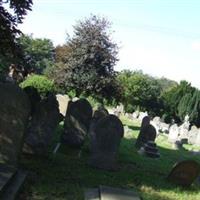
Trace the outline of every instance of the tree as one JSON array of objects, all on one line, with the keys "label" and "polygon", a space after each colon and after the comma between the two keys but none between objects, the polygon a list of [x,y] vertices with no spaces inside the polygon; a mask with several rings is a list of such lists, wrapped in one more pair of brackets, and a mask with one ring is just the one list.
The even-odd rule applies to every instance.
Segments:
[{"label": "tree", "polygon": [[134,72],[127,70],[126,70],[119,73],[118,78],[118,79],[120,83],[123,87],[123,104],[125,105],[125,109],[129,112],[133,112],[136,109],[149,111],[152,114],[159,114],[161,107],[161,103],[159,98],[161,93],[161,88],[156,79],[145,74],[144,75],[142,71],[134,71]]},{"label": "tree", "polygon": [[27,13],[28,10],[31,10],[32,2],[32,0],[0,0],[0,52],[0,74],[4,71],[8,64],[8,59],[6,58],[9,58],[10,62],[14,62],[18,57],[21,57],[21,54],[19,46],[17,44],[16,39],[21,33],[21,32],[17,27],[18,24],[22,23],[24,17]]},{"label": "tree", "polygon": [[[186,113],[187,112],[186,103],[185,105],[186,101],[188,104],[188,97],[183,99],[182,99],[187,93],[188,95],[190,94],[192,95],[195,89],[195,88],[191,86],[191,84],[186,81],[181,81],[180,84],[167,91],[162,94],[162,99],[164,103],[164,109],[166,114],[172,118],[175,119],[176,122],[181,122],[181,120],[183,117],[182,115]],[[181,103],[180,105],[179,107],[179,103]],[[184,107],[183,105],[184,103]]]},{"label": "tree", "polygon": [[118,46],[111,39],[110,24],[105,18],[101,18],[93,15],[89,18],[78,22],[74,27],[74,33],[73,37],[68,39],[66,46],[71,50],[67,53],[65,61],[64,66],[55,71],[53,79],[60,85],[64,86],[65,90],[75,89],[78,95],[83,92],[88,94],[92,94],[103,97],[111,98],[117,93],[116,89],[115,78],[116,76],[113,68],[117,60]]},{"label": "tree", "polygon": [[[21,31],[17,28],[17,24],[22,23],[24,17],[27,13],[28,10],[31,10],[32,2],[32,0],[5,0],[7,1],[0,0],[0,47],[1,45],[0,52],[1,54],[12,53],[14,54],[16,49],[16,37],[20,35]],[[5,6],[9,6],[9,10],[5,8]]]},{"label": "tree", "polygon": [[18,43],[21,47],[22,52],[23,54],[23,58],[25,58],[21,60],[21,65],[26,66],[26,68],[33,69],[34,69],[35,72],[41,74],[44,70],[45,68],[50,67],[53,65],[54,61],[54,47],[52,41],[48,39],[42,39],[38,38],[34,39],[31,35],[23,35],[18,39]]}]

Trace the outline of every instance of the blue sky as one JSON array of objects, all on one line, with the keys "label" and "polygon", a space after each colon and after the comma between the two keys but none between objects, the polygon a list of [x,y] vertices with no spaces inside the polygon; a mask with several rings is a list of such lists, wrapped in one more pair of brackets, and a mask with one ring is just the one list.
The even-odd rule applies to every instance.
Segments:
[{"label": "blue sky", "polygon": [[198,0],[34,0],[33,11],[28,13],[23,24],[19,26],[23,32],[28,34],[33,33],[34,37],[48,38],[52,40],[55,45],[64,43],[67,31],[71,36],[73,33],[73,25],[75,25],[77,20],[80,20],[90,16],[91,13],[105,17],[112,22],[112,28],[115,32],[113,34],[113,39],[120,46],[119,55],[119,61],[116,66],[115,70],[129,69],[133,70],[140,69],[151,75],[159,77],[163,76],[178,81],[185,79],[192,83],[193,86],[200,88],[200,1]]}]

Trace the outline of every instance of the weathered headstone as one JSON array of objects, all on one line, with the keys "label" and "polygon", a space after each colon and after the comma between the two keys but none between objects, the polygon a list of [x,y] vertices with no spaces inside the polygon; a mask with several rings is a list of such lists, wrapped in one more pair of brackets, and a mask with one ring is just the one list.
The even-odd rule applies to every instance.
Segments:
[{"label": "weathered headstone", "polygon": [[29,153],[42,154],[46,154],[48,150],[48,147],[50,144],[59,122],[59,114],[58,103],[54,94],[49,93],[47,97],[42,100],[41,101],[36,108],[36,110],[33,115],[28,127],[24,147],[24,152]]},{"label": "weathered headstone", "polygon": [[168,138],[169,142],[175,143],[178,139],[179,140],[178,136],[179,138],[179,128],[177,124],[173,124],[169,129],[169,131]]},{"label": "weathered headstone", "polygon": [[186,187],[190,186],[192,183],[198,176],[200,172],[200,164],[193,160],[186,160],[181,162],[180,162],[176,164],[175,165],[171,171],[167,178],[169,181],[181,186]]},{"label": "weathered headstone", "polygon": [[37,105],[38,105],[41,100],[41,98],[36,88],[29,86],[27,87],[26,87],[23,89],[28,96],[31,104],[31,117],[36,110]]},{"label": "weathered headstone", "polygon": [[135,144],[136,148],[141,148],[146,142],[151,141],[155,141],[156,135],[156,130],[150,123],[150,118],[147,116],[145,116],[142,121],[141,125],[140,132],[137,139]]},{"label": "weathered headstone", "polygon": [[71,146],[75,147],[79,147],[83,144],[85,137],[87,134],[89,130],[89,126],[91,121],[92,115],[92,108],[89,102],[85,99],[80,99],[74,102],[70,101],[68,104],[68,106],[65,118],[64,125],[64,132],[62,136],[62,142]]},{"label": "weathered headstone", "polygon": [[108,115],[98,121],[94,128],[94,134],[92,135],[91,144],[91,156],[89,162],[90,165],[96,168],[98,168],[108,170],[112,170],[116,169],[116,158],[121,139],[123,137],[124,131],[123,126],[120,120],[114,115]]},{"label": "weathered headstone", "polygon": [[0,140],[0,162],[13,165],[17,165],[19,157],[21,153],[24,137],[25,130],[27,126],[28,120],[30,113],[30,102],[27,96],[23,90],[17,86],[13,84],[0,84]]},{"label": "weathered headstone", "polygon": [[190,132],[189,130],[188,138],[188,142],[189,144],[193,144],[193,146],[196,142],[198,134],[200,134],[200,133],[199,129],[195,126],[193,125],[191,128]]},{"label": "weathered headstone", "polygon": [[109,115],[109,113],[103,106],[99,106],[97,109],[97,110],[94,111],[93,116],[91,120],[89,131],[89,135],[92,136],[94,132],[94,128],[97,122],[102,118],[108,115]]},{"label": "weathered headstone", "polygon": [[59,109],[60,113],[64,116],[62,117],[65,117],[67,109],[68,103],[70,100],[69,96],[68,95],[64,95],[58,94],[56,96],[57,101],[58,101]]}]

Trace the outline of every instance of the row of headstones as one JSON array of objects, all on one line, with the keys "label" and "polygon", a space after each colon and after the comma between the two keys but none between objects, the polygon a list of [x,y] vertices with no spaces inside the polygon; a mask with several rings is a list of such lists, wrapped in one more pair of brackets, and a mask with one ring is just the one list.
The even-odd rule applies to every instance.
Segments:
[{"label": "row of headstones", "polygon": [[[181,186],[186,187],[190,186],[194,181],[196,179],[197,179],[200,173],[200,167],[199,163],[193,160],[185,160],[175,164],[166,179],[176,184]],[[157,148],[156,147],[155,138],[156,140],[156,130],[152,124],[150,124],[150,118],[147,116],[145,116],[142,121],[140,130],[138,138],[137,138],[135,146],[139,149],[138,153],[154,158],[158,158],[160,155]]]},{"label": "row of headstones", "polygon": [[24,152],[29,153],[43,154],[48,152],[48,146],[59,123],[59,114],[58,103],[54,94],[49,93],[45,98],[41,98],[36,89],[29,87],[24,90],[24,91],[16,85],[4,83],[5,84],[0,84],[0,126],[0,159],[1,163],[13,165],[17,165],[19,157],[23,149]]},{"label": "row of headstones", "polygon": [[56,129],[60,120],[64,119],[64,133],[62,134],[61,141],[75,147],[81,147],[87,135],[90,139],[91,154],[89,162],[91,166],[106,169],[111,169],[115,168],[117,154],[121,138],[123,137],[124,131],[122,123],[115,115],[110,115],[107,110],[102,107],[93,113],[90,103],[85,99],[81,99],[74,101],[69,101],[66,110],[65,116],[60,116],[58,101],[56,100],[56,96],[50,93],[42,99],[34,88],[26,88],[25,91],[13,84],[0,84],[0,101],[1,105],[0,110],[0,156],[1,162],[13,165],[17,165],[19,156],[20,156],[22,151],[26,153],[43,154],[47,153],[49,145],[51,142]]},{"label": "row of headstones", "polygon": [[[160,117],[157,116],[152,119],[150,123],[155,127],[157,134],[162,133],[164,133],[168,134],[168,138],[169,142],[173,143],[181,143],[181,141],[187,142],[189,144],[196,145],[200,145],[200,129],[195,126],[196,125],[191,126],[189,120],[188,116],[186,114],[183,124],[179,126],[179,125],[174,123],[170,124],[168,124],[162,121]],[[148,114],[147,112],[143,112],[135,111],[135,112],[131,114],[125,113],[126,116],[130,119],[137,119],[141,122],[144,117],[148,116]]]},{"label": "row of headstones", "polygon": [[124,133],[123,125],[117,116],[108,113],[108,111],[103,107],[99,107],[93,114],[93,110],[89,102],[85,99],[80,99],[74,102],[69,100],[66,113],[64,121],[64,133],[62,136],[62,143],[69,145],[76,148],[80,148],[84,143],[87,136],[90,142],[90,154],[89,163],[92,167],[104,169],[108,170],[112,170],[116,168],[117,155],[121,139]]}]

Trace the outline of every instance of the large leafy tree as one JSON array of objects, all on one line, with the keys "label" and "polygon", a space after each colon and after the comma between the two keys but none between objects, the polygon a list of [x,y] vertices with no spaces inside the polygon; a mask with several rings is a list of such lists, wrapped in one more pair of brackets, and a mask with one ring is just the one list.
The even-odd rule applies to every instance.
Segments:
[{"label": "large leafy tree", "polygon": [[[164,104],[164,109],[166,114],[177,121],[177,122],[181,122],[181,121],[186,113],[189,112],[189,111],[187,107],[188,102],[189,104],[190,98],[193,94],[195,90],[195,88],[191,86],[191,84],[186,81],[181,81],[178,85],[163,93],[162,97]],[[186,94],[187,96],[187,97],[185,96]]]},{"label": "large leafy tree", "polygon": [[[0,53],[4,54],[8,52],[14,53],[16,45],[16,38],[21,32],[17,27],[17,25],[23,21],[24,17],[27,13],[28,10],[31,10],[32,2],[32,0],[0,0],[0,44],[1,48],[0,49]],[[10,7],[9,8],[9,9],[6,8]]]},{"label": "large leafy tree", "polygon": [[161,87],[157,81],[157,80],[152,77],[142,73],[142,71],[132,71],[126,70],[119,73],[118,78],[118,79],[120,83],[123,87],[123,102],[127,111],[131,112],[136,109],[143,110],[145,110],[153,114],[159,114],[161,107],[161,103],[159,97],[161,93]]},{"label": "large leafy tree", "polygon": [[65,62],[63,66],[59,65],[60,66],[58,70],[54,71],[58,73],[52,73],[54,77],[55,82],[62,86],[66,89],[75,89],[78,94],[84,92],[88,94],[94,94],[97,96],[101,96],[109,98],[114,96],[117,92],[117,85],[115,81],[115,73],[113,68],[117,60],[117,56],[118,50],[117,44],[112,41],[111,37],[110,24],[105,18],[101,18],[93,15],[91,17],[77,23],[74,27],[74,34],[72,38],[69,38],[66,44],[67,48],[70,49],[67,53],[66,58],[61,60]]},{"label": "large leafy tree", "polygon": [[26,15],[28,10],[31,10],[32,4],[32,0],[0,0],[0,52],[0,71],[1,73],[4,67],[8,64],[7,61],[8,56],[11,61],[12,61],[21,56],[20,53],[19,47],[17,44],[16,39],[21,33],[21,31],[17,28],[18,24],[22,23],[25,15]]},{"label": "large leafy tree", "polygon": [[23,35],[18,39],[18,43],[20,46],[23,54],[23,58],[24,58],[21,62],[22,65],[28,69],[33,69],[35,72],[40,74],[41,73],[45,70],[44,69],[52,66],[54,62],[54,47],[52,41],[48,39],[33,38],[31,35]]}]

